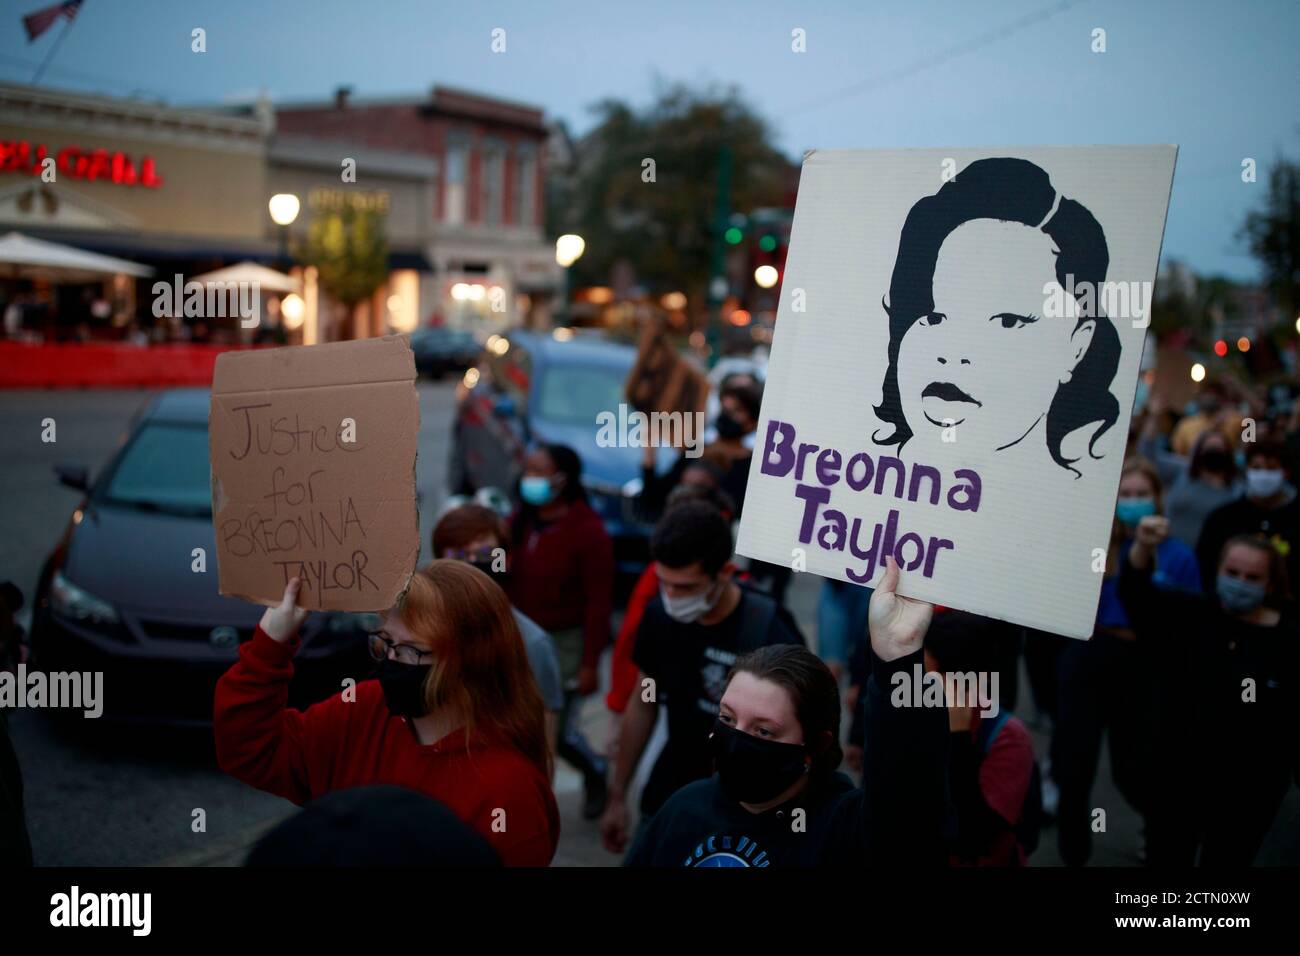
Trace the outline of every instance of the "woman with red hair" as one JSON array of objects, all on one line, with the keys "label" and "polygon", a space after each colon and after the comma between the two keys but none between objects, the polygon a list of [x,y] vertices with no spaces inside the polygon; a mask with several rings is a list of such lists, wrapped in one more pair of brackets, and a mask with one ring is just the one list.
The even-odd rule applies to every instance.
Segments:
[{"label": "woman with red hair", "polygon": [[290,580],[281,605],[267,609],[252,639],[240,648],[239,661],[219,680],[213,724],[221,769],[251,785],[302,804],[338,789],[379,784],[400,785],[436,798],[489,841],[505,865],[546,866],[555,854],[559,830],[558,810],[550,784],[550,759],[545,735],[543,706],[510,605],[501,589],[482,572],[463,562],[438,559],[413,577],[407,593],[369,640],[378,668],[377,680],[366,680],[300,712],[286,706],[298,631],[307,612],[296,607],[299,580]]}]

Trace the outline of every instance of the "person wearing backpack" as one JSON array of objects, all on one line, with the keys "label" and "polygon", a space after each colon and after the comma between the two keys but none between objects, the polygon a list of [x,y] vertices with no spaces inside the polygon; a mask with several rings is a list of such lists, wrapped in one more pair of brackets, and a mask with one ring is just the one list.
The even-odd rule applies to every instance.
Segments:
[{"label": "person wearing backpack", "polygon": [[[945,682],[949,730],[948,769],[951,809],[947,838],[950,865],[986,867],[1023,866],[1037,846],[1042,817],[1041,779],[1034,755],[1031,737],[1023,722],[1001,707],[997,692],[998,649],[977,615],[952,610],[935,616],[924,645],[925,670],[941,675]],[[972,687],[966,675],[975,675],[975,686],[990,692],[987,699],[971,701],[952,692],[959,686]]]},{"label": "person wearing backpack", "polygon": [[741,587],[735,580],[730,523],[716,507],[704,501],[688,501],[668,511],[657,524],[651,540],[651,553],[659,580],[659,595],[646,606],[636,634],[632,657],[639,671],[636,687],[628,702],[619,733],[617,755],[609,784],[609,801],[599,824],[604,844],[611,852],[623,852],[629,841],[626,791],[654,729],[660,704],[667,710],[667,740],[643,790],[640,808],[642,822],[648,820],[673,793],[685,785],[711,776],[713,759],[708,740],[732,665],[746,652],[774,644],[806,644],[790,613],[763,594]]}]

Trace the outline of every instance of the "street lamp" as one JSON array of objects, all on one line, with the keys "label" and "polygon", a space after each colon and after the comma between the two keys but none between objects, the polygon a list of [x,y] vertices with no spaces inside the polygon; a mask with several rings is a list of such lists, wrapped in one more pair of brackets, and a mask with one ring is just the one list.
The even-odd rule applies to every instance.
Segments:
[{"label": "street lamp", "polygon": [[754,279],[757,285],[764,289],[770,289],[776,285],[779,279],[779,274],[777,269],[770,265],[761,265],[755,269],[754,275]]},{"label": "street lamp", "polygon": [[295,293],[291,293],[284,298],[281,303],[281,310],[285,331],[294,331],[301,327],[305,313],[305,304],[303,299]]},{"label": "street lamp", "polygon": [[300,209],[300,201],[296,195],[289,193],[282,193],[271,196],[268,205],[271,218],[280,228],[280,259],[286,272],[290,265],[288,253],[288,227],[297,219]]},{"label": "street lamp", "polygon": [[585,241],[581,236],[574,234],[565,234],[557,238],[555,256],[557,264],[563,268],[565,279],[561,313],[565,324],[569,324],[569,302],[572,290],[572,279],[571,266],[581,257],[585,250]]}]

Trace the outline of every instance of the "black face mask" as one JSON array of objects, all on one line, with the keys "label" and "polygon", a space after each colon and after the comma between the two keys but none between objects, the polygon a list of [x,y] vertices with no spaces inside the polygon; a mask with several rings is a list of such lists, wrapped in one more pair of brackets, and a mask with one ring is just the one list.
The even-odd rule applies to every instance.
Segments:
[{"label": "black face mask", "polygon": [[745,434],[745,429],[737,420],[730,415],[724,412],[719,414],[715,420],[715,424],[719,437],[726,439],[733,439],[741,437]]},{"label": "black face mask", "polygon": [[711,735],[710,743],[723,789],[730,798],[739,802],[759,804],[772,800],[795,784],[808,770],[805,747],[800,744],[790,744],[758,738],[716,721]]},{"label": "black face mask", "polygon": [[1231,463],[1231,458],[1227,451],[1207,451],[1200,457],[1200,465],[1204,470],[1220,474],[1226,474],[1229,470]]},{"label": "black face mask", "polygon": [[509,577],[509,570],[494,570],[493,567],[494,562],[491,558],[486,560],[471,560],[466,562],[486,574],[504,590],[508,585]]},{"label": "black face mask", "polygon": [[395,716],[420,717],[427,713],[424,691],[425,682],[431,669],[432,664],[418,665],[402,663],[386,658],[379,666],[378,677],[388,709]]}]

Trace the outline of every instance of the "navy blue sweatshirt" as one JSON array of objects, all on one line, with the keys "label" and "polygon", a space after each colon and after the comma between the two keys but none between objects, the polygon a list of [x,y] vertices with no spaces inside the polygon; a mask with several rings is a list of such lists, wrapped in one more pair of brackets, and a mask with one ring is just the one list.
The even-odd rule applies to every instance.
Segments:
[{"label": "navy blue sweatshirt", "polygon": [[893,707],[888,700],[891,675],[923,663],[921,650],[889,663],[872,658],[872,672],[865,689],[866,736],[864,756],[864,788],[855,789],[847,777],[837,772],[823,774],[787,803],[756,815],[725,795],[717,776],[681,787],[662,807],[633,846],[625,862],[630,866],[768,867],[863,863],[894,866],[945,865],[943,833],[946,811],[947,712],[944,708]]},{"label": "navy blue sweatshirt", "polygon": [[1285,790],[1288,775],[1300,783],[1300,623],[1294,603],[1285,603],[1276,626],[1255,625],[1226,614],[1215,597],[1155,587],[1150,568],[1138,570],[1125,558],[1121,568],[1119,594],[1142,642],[1157,650],[1159,665],[1155,686],[1157,787],[1171,788],[1180,795],[1205,786],[1205,793],[1217,793],[1219,787],[1238,792],[1266,785]]}]

